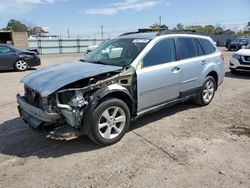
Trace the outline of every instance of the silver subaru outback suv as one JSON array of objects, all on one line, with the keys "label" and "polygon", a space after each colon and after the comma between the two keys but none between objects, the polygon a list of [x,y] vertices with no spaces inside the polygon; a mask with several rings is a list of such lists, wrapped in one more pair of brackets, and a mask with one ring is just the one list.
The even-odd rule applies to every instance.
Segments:
[{"label": "silver subaru outback suv", "polygon": [[216,91],[224,79],[224,55],[218,51],[211,38],[192,32],[174,32],[166,31],[158,33],[143,33],[129,34],[107,41],[78,61],[69,62],[51,66],[45,69],[39,70],[23,78],[24,90],[24,95],[17,94],[18,108],[21,118],[33,128],[49,128],[48,138],[72,140],[80,135],[87,135],[96,143],[102,145],[109,145],[118,142],[124,135],[128,129],[131,121],[149,112],[180,102],[191,99],[200,106],[208,105],[212,100]]}]

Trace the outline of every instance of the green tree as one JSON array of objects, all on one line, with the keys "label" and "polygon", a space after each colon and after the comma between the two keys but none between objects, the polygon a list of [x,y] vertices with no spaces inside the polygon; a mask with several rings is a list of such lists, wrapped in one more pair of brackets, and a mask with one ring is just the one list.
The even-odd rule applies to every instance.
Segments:
[{"label": "green tree", "polygon": [[156,31],[163,30],[168,30],[168,26],[164,25],[166,24],[161,25],[157,23],[154,24],[149,26],[149,28]]},{"label": "green tree", "polygon": [[180,23],[179,22],[176,26],[176,29],[179,30],[184,30],[184,25]]},{"label": "green tree", "polygon": [[186,26],[185,29],[190,30],[204,31],[204,27],[200,25],[192,25],[190,26]]},{"label": "green tree", "polygon": [[205,25],[204,27],[204,31],[210,34],[214,34],[215,32],[215,27],[212,25]]},{"label": "green tree", "polygon": [[6,28],[4,29],[8,30],[12,30],[18,32],[29,32],[29,30],[28,26],[27,26],[19,21],[14,19],[11,19],[7,24]]}]

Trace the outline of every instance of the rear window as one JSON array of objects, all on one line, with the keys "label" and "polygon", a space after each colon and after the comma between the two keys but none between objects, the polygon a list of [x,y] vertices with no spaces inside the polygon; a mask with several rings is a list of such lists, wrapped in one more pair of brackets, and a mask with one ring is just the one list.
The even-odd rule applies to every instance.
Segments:
[{"label": "rear window", "polygon": [[216,49],[215,48],[211,43],[211,42],[206,39],[199,39],[200,42],[202,47],[205,54],[205,55],[212,54],[214,52],[215,52]]},{"label": "rear window", "polygon": [[193,38],[186,38],[182,37],[184,38],[178,38],[178,42],[180,51],[180,59],[185,59],[194,57],[199,56],[198,50],[195,39]]},{"label": "rear window", "polygon": [[9,48],[4,46],[0,46],[0,53],[8,53],[13,52],[13,50]]}]

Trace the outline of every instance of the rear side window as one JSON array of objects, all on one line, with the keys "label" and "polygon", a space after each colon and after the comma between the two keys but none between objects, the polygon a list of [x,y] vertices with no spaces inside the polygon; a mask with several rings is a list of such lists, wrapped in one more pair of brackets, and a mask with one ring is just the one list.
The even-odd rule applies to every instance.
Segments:
[{"label": "rear side window", "polygon": [[199,56],[198,50],[195,39],[193,38],[186,38],[182,37],[184,38],[178,38],[178,41],[180,53],[179,56],[180,54],[180,59],[185,59],[194,57]]},{"label": "rear side window", "polygon": [[143,63],[142,67],[148,67],[161,64],[168,63],[176,60],[176,55],[175,50],[174,39],[164,39],[159,42],[148,52],[144,58],[142,63]]},{"label": "rear side window", "polygon": [[216,49],[215,48],[211,43],[211,42],[205,39],[199,39],[200,42],[202,47],[205,54],[205,55],[212,54],[214,52],[215,52]]}]

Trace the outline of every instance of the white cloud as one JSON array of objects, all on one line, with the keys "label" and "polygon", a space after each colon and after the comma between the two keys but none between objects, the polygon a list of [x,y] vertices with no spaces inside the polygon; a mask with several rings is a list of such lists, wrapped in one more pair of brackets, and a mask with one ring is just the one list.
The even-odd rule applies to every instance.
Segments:
[{"label": "white cloud", "polygon": [[162,3],[162,1],[156,0],[126,0],[119,2],[110,4],[106,7],[89,9],[85,10],[81,10],[80,13],[84,14],[97,15],[112,15],[116,14],[121,11],[132,10],[139,11],[147,9],[149,9],[156,6],[157,5]]},{"label": "white cloud", "polygon": [[14,4],[16,1],[17,4],[21,4],[28,3],[34,4],[49,3],[53,3],[56,1],[54,0],[14,0]]},{"label": "white cloud", "polygon": [[21,14],[27,12],[33,8],[34,7],[40,4],[51,4],[56,2],[58,0],[11,0],[11,3],[6,3],[6,0],[0,0],[0,14]]}]

